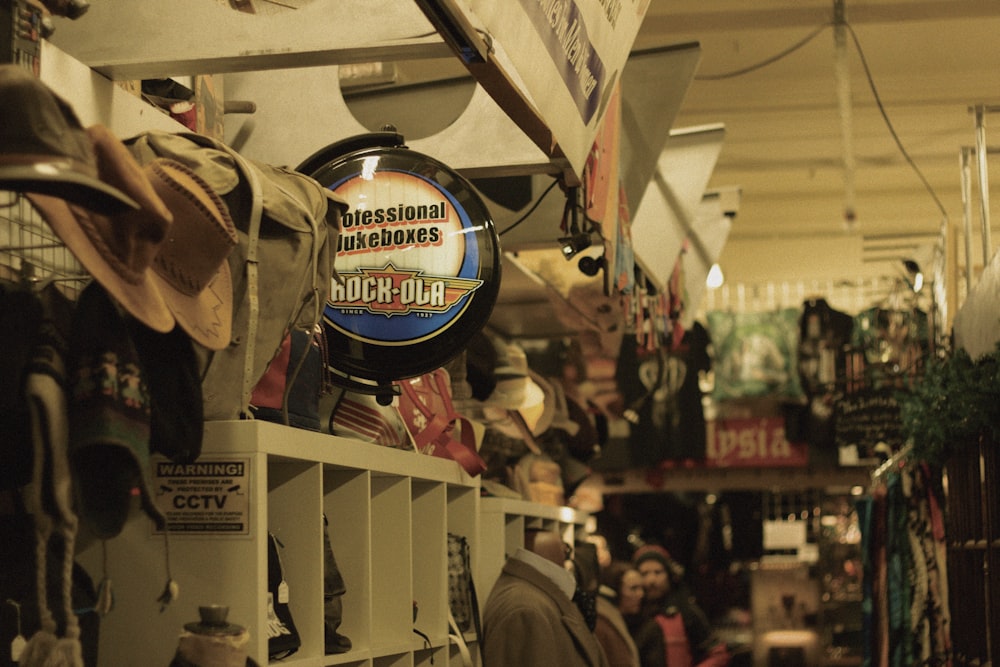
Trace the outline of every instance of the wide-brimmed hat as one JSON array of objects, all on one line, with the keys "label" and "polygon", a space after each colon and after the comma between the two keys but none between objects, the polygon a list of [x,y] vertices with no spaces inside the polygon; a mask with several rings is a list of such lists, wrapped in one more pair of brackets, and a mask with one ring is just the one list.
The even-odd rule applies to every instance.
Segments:
[{"label": "wide-brimmed hat", "polygon": [[174,220],[153,262],[153,278],[177,322],[193,340],[212,350],[224,349],[231,341],[233,293],[231,274],[227,258],[238,242],[237,232],[226,205],[204,180],[185,165],[169,159],[157,159],[145,166],[146,175],[172,215]]},{"label": "wide-brimmed hat", "polygon": [[551,425],[554,412],[554,392],[551,384],[544,378],[529,367],[526,354],[519,344],[494,337],[492,341],[496,349],[495,385],[491,393],[480,405],[485,420],[490,426],[513,437],[521,436],[520,426],[516,422],[513,412],[519,413],[521,420],[531,434],[537,436],[547,430]]},{"label": "wide-brimmed hat", "polygon": [[102,213],[110,213],[139,208],[139,203],[119,186],[102,179],[90,139],[70,105],[63,100],[25,68],[15,65],[0,65],[0,189],[45,194],[60,198]]},{"label": "wide-brimmed hat", "polygon": [[26,196],[84,268],[131,314],[155,331],[168,332],[175,326],[175,317],[169,309],[153,276],[152,264],[165,239],[173,218],[144,171],[120,141],[102,126],[94,125],[85,130],[96,157],[100,176],[103,180],[124,191],[139,204],[138,209],[111,215],[103,214],[59,196],[31,193]]},{"label": "wide-brimmed hat", "polygon": [[496,353],[496,365],[493,372],[495,380],[494,388],[484,402],[488,407],[515,410],[528,410],[542,403],[545,397],[545,390],[536,380],[539,376],[530,371],[526,354],[523,348],[515,342],[508,342],[494,336],[492,340]]}]

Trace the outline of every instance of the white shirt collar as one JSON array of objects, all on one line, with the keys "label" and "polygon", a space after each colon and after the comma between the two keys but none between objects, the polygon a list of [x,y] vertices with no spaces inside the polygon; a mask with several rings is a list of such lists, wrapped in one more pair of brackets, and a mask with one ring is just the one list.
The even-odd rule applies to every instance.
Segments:
[{"label": "white shirt collar", "polygon": [[520,547],[511,557],[532,567],[549,579],[571,600],[576,590],[576,583],[572,573],[565,568],[535,553]]}]

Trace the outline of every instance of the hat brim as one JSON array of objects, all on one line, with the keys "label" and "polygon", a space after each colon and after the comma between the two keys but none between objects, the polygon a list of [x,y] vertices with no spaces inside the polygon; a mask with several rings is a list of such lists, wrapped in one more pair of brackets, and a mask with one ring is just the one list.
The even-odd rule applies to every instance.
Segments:
[{"label": "hat brim", "polygon": [[534,371],[529,369],[524,400],[518,409],[532,434],[538,436],[548,430],[552,425],[554,414],[554,405],[555,395],[553,387],[549,382]]},{"label": "hat brim", "polygon": [[0,189],[45,195],[66,200],[95,212],[106,215],[115,215],[126,211],[139,209],[139,204],[123,192],[98,179],[87,176],[71,168],[70,163],[63,161],[36,162],[29,164],[5,164],[4,158],[0,158]]},{"label": "hat brim", "polygon": [[30,193],[27,197],[57,235],[94,279],[98,282],[133,316],[154,330],[163,333],[171,331],[176,323],[175,317],[167,307],[162,295],[152,278],[152,270],[146,270],[134,284],[123,280],[121,276],[108,262],[80,226],[77,215],[66,200],[57,197]]},{"label": "hat brim", "polygon": [[[185,252],[196,253],[207,249],[211,260],[218,260],[217,269],[198,292],[182,291],[169,277],[176,269],[176,249],[167,252],[174,259],[168,259],[162,252],[153,263],[152,277],[181,328],[196,342],[211,350],[222,350],[230,344],[232,329],[233,291],[228,255],[238,242],[236,231],[225,204],[203,179],[183,164],[169,159],[158,159],[147,165],[150,181],[174,217],[169,243],[178,242],[183,249],[185,244],[189,246]],[[232,243],[216,247],[216,238],[225,238]],[[226,254],[213,255],[214,248]],[[199,249],[191,245],[205,246]]]},{"label": "hat brim", "polygon": [[152,272],[152,278],[178,323],[194,341],[211,350],[220,350],[225,348],[231,343],[232,327],[232,280],[228,262],[223,262],[218,272],[203,290],[192,296],[187,296],[174,289],[156,272]]}]

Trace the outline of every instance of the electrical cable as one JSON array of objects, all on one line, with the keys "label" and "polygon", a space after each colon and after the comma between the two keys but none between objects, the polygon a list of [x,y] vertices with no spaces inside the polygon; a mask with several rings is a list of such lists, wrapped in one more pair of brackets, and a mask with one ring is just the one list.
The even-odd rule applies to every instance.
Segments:
[{"label": "electrical cable", "polygon": [[824,23],[814,29],[811,33],[801,40],[790,47],[758,63],[730,72],[713,75],[705,75],[695,76],[693,80],[700,81],[711,81],[720,80],[737,77],[763,68],[780,60],[806,45],[832,23]]},{"label": "electrical cable", "polygon": [[559,183],[559,179],[555,179],[538,198],[528,211],[527,211],[519,218],[503,230],[498,232],[498,236],[502,236],[512,230],[519,225],[531,215],[542,202],[552,189]]},{"label": "electrical cable", "polygon": [[[849,22],[843,23],[849,32],[858,54],[875,101],[889,132],[901,154],[909,165],[914,171],[934,201],[942,215],[948,220],[947,212],[938,196],[924,175],[903,145],[890,120],[882,102],[858,37]],[[755,64],[730,72],[713,75],[694,76],[694,80],[701,81],[713,81],[737,77],[763,68],[793,53],[807,44],[833,23],[824,23],[816,28],[805,37],[777,54]]]},{"label": "electrical cable", "polygon": [[938,196],[921,171],[904,147],[889,118],[881,100],[858,37],[850,23],[845,23],[855,45],[868,82],[878,108],[894,141],[904,158],[914,171],[935,202],[938,208],[945,219],[949,218],[947,212]]}]

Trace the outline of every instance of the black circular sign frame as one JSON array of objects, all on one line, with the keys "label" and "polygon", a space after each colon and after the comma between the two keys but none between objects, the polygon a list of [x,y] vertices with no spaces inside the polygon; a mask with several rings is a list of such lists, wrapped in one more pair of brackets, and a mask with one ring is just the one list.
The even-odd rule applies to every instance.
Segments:
[{"label": "black circular sign frame", "polygon": [[[418,376],[445,365],[460,353],[471,339],[488,322],[499,293],[501,264],[499,236],[485,203],[465,178],[436,159],[404,147],[398,134],[377,133],[332,144],[304,161],[298,170],[345,197],[350,204],[338,242],[336,268],[343,281],[332,283],[324,315],[330,368],[336,372],[376,384],[366,391],[367,384],[347,381],[350,388],[382,396],[390,382]],[[438,275],[408,261],[416,241],[424,240],[423,257],[435,250],[426,240],[437,238],[443,252],[447,252],[449,234],[461,234],[453,244],[466,248],[455,275]],[[364,206],[351,197],[381,178],[383,185],[378,195],[385,197],[384,179],[396,179],[407,184],[395,188],[404,194],[387,201],[373,201],[378,197],[366,195]],[[406,191],[416,188],[424,199],[437,190],[440,204],[430,204],[431,214],[422,218],[422,209],[403,201]],[[357,308],[345,306],[346,299],[372,294],[370,303]],[[378,243],[372,263],[365,264],[363,249]],[[383,284],[381,304],[374,297],[378,281]],[[390,291],[396,303],[387,303]],[[427,303],[426,310],[415,304]]]}]

